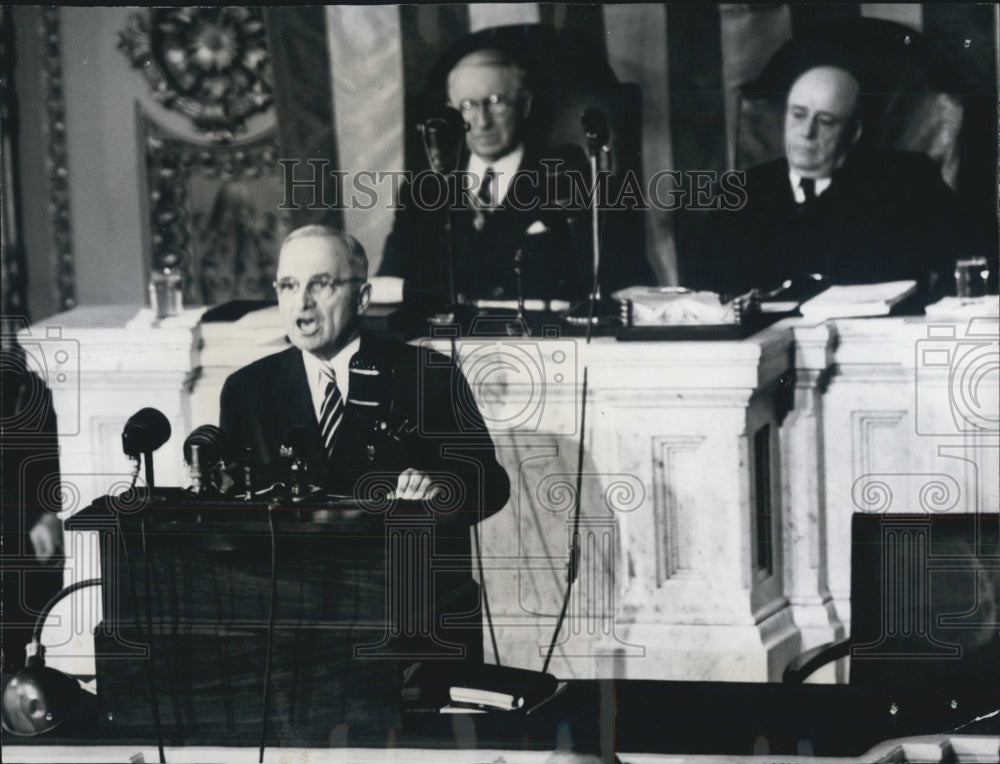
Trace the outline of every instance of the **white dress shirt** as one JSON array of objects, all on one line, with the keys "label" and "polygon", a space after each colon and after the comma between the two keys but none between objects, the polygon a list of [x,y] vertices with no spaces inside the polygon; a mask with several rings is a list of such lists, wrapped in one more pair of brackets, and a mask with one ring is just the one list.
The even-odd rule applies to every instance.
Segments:
[{"label": "white dress shirt", "polygon": [[[482,182],[487,169],[491,168],[494,173],[493,189],[495,193],[491,194],[492,206],[497,207],[503,203],[510,185],[515,175],[520,168],[525,149],[522,143],[514,151],[495,161],[489,162],[475,154],[471,154],[467,170]],[[479,184],[471,190],[473,194],[478,194]]]},{"label": "white dress shirt", "polygon": [[328,361],[323,361],[307,351],[302,351],[303,359],[312,400],[318,421],[320,420],[326,389],[329,379],[326,369],[333,369],[337,386],[344,401],[348,399],[349,372],[350,360],[360,347],[360,337],[355,337],[332,359]]}]

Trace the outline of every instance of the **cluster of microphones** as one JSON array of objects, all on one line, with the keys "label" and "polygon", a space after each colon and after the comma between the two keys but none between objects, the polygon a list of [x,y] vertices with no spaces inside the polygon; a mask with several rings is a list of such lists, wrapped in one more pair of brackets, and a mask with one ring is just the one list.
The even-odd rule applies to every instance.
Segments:
[{"label": "cluster of microphones", "polygon": [[[318,492],[316,483],[324,483],[322,459],[314,452],[314,435],[308,427],[300,425],[290,427],[284,435],[278,450],[283,462],[279,465],[263,465],[256,462],[250,449],[238,454],[238,448],[221,428],[213,424],[204,424],[194,429],[183,442],[183,458],[189,473],[188,492],[197,496],[232,495],[242,485],[241,497],[248,501],[258,497],[261,491],[273,485],[273,481],[256,479],[259,473],[281,472],[280,480],[292,500],[302,500]],[[351,425],[353,439],[347,452],[356,464],[385,471],[396,465],[404,440],[415,430],[408,419],[393,416],[392,407],[388,400],[388,376],[378,363],[358,352],[351,360],[344,420]],[[155,486],[152,455],[171,438],[172,426],[162,411],[146,406],[128,419],[122,431],[122,450],[133,462],[136,477],[144,463],[146,487],[151,491]]]}]

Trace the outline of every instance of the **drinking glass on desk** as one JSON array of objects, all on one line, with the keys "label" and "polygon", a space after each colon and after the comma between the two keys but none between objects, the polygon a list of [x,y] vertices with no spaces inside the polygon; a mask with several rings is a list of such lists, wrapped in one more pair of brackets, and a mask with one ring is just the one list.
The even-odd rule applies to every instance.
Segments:
[{"label": "drinking glass on desk", "polygon": [[978,257],[960,258],[956,259],[954,275],[956,288],[956,295],[960,298],[969,298],[983,296],[987,294],[987,284],[990,273],[987,257]]},{"label": "drinking glass on desk", "polygon": [[160,319],[180,315],[183,309],[183,287],[181,275],[166,268],[161,271],[154,271],[151,275],[149,285],[150,304],[156,319]]}]

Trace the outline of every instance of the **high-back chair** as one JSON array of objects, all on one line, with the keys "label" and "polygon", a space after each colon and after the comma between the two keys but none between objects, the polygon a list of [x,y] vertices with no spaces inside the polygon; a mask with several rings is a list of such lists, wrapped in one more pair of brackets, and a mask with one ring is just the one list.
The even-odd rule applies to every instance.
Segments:
[{"label": "high-back chair", "polygon": [[877,19],[855,18],[838,20],[814,26],[786,42],[771,59],[757,78],[741,87],[735,153],[737,168],[743,169],[783,156],[783,121],[785,97],[796,76],[814,64],[839,62],[848,66],[859,76],[864,94],[862,116],[866,131],[861,139],[871,147],[923,152],[939,164],[945,181],[955,189],[957,183],[964,110],[962,77],[929,38],[901,24]]},{"label": "high-back chair", "polygon": [[851,568],[851,637],[818,647],[797,657],[784,671],[785,683],[801,683],[820,666],[846,656],[850,656],[850,684],[870,687],[1000,688],[1000,514],[889,514],[857,513],[852,519]]}]

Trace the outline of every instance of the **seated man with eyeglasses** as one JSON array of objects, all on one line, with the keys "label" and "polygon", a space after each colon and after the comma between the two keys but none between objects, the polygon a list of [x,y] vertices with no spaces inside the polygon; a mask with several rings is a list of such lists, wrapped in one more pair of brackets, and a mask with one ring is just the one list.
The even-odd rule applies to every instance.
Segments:
[{"label": "seated man with eyeglasses", "polygon": [[451,69],[447,77],[448,105],[459,111],[466,124],[465,143],[457,175],[461,194],[457,204],[438,204],[419,183],[401,186],[393,231],[386,242],[379,275],[403,278],[405,294],[416,299],[446,302],[450,278],[448,252],[452,253],[455,292],[466,302],[478,300],[515,300],[518,296],[518,270],[523,297],[546,299],[574,299],[584,297],[590,289],[589,219],[585,210],[570,212],[561,208],[556,180],[568,170],[586,173],[586,159],[576,146],[548,152],[528,142],[527,129],[533,97],[529,73],[509,52],[481,48],[463,56]]},{"label": "seated man with eyeglasses", "polygon": [[[221,393],[220,425],[236,454],[241,456],[249,449],[252,460],[261,465],[281,465],[280,449],[291,428],[299,427],[298,446],[312,465],[326,465],[328,488],[340,494],[357,495],[360,485],[374,474],[394,482],[396,498],[420,500],[432,498],[438,491],[463,494],[472,513],[467,525],[499,510],[508,501],[509,479],[496,459],[492,441],[462,373],[444,356],[361,331],[359,317],[367,308],[371,296],[367,257],[361,245],[352,237],[327,226],[309,225],[291,232],[281,246],[275,284],[282,321],[292,347],[259,360],[229,376]],[[351,391],[351,360],[359,353],[368,372],[381,378],[380,419],[386,420],[396,434],[389,447],[376,454],[366,451],[373,419],[365,411],[372,404],[370,391]]]}]

